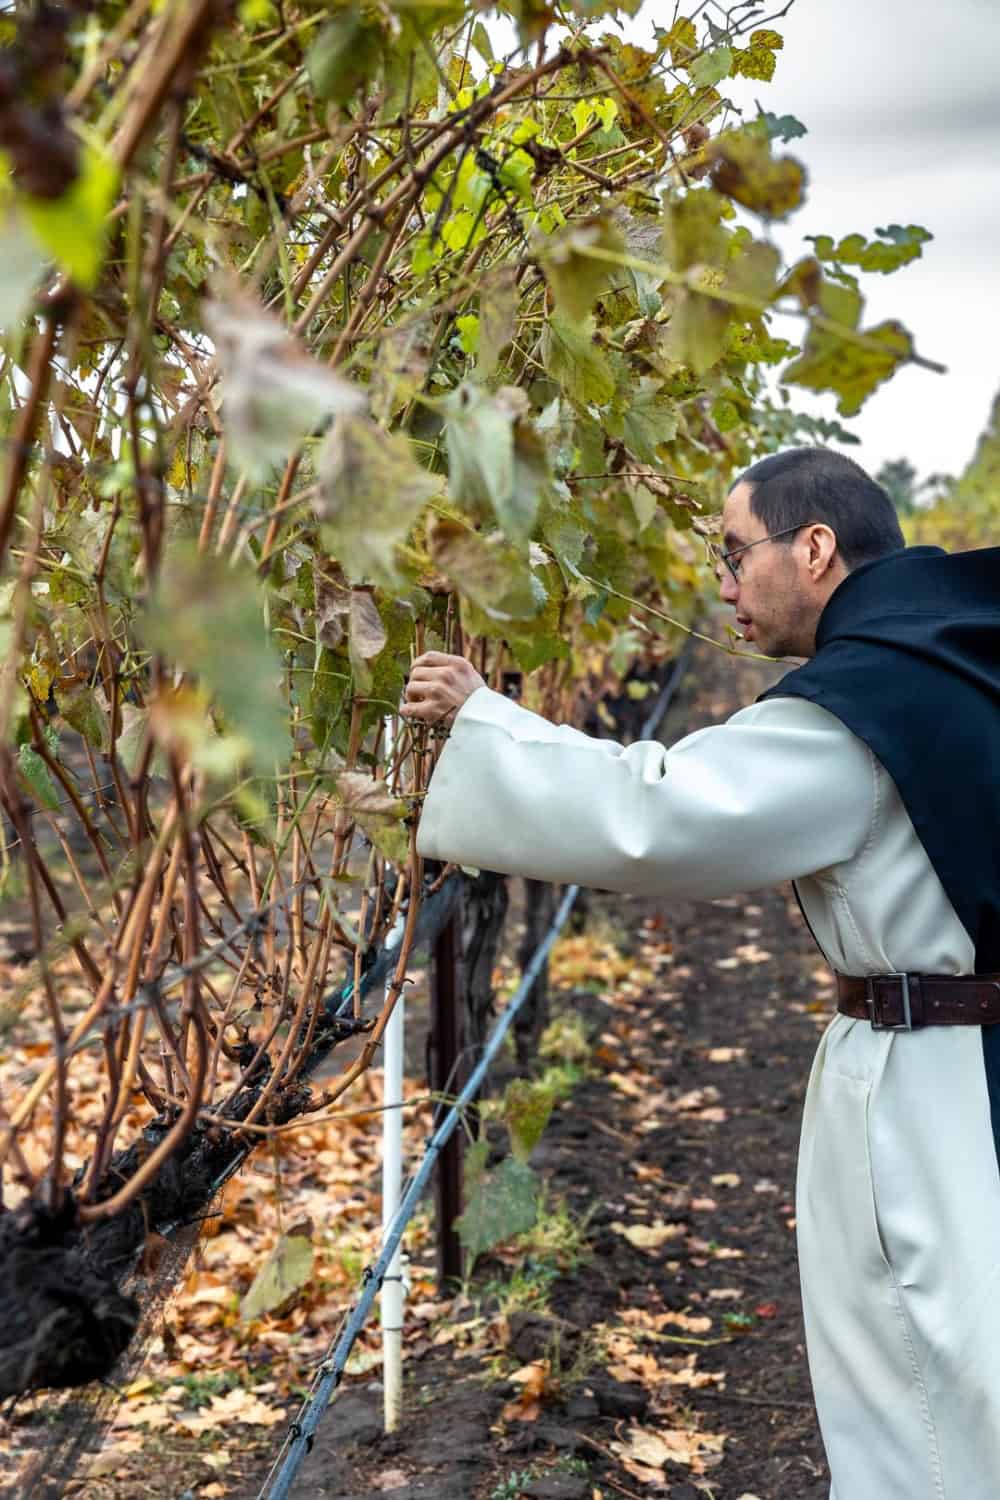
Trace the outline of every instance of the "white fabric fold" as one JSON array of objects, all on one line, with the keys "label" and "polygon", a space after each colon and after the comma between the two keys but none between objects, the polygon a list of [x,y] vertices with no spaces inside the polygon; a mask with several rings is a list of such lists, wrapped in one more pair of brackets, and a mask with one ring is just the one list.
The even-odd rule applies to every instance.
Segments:
[{"label": "white fabric fold", "polygon": [[417,849],[425,856],[556,882],[574,881],[608,890],[692,898],[716,897],[798,877],[851,859],[865,843],[873,816],[875,775],[872,754],[829,713],[801,699],[776,699],[741,710],[726,723],[698,731],[668,749],[654,740],[623,746],[554,724],[483,687],[463,704],[434,774],[421,818]]}]

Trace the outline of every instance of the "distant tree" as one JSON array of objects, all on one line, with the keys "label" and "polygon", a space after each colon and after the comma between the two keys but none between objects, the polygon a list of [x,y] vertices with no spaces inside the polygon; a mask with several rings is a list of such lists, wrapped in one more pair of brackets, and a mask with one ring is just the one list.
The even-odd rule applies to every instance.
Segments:
[{"label": "distant tree", "polygon": [[920,488],[916,469],[905,457],[883,464],[876,474],[875,479],[887,492],[900,515],[911,515],[916,511],[918,504],[917,496]]}]

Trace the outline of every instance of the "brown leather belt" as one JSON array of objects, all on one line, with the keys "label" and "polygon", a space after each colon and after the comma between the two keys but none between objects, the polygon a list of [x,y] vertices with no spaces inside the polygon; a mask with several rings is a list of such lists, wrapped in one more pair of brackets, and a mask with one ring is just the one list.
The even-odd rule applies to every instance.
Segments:
[{"label": "brown leather belt", "polygon": [[890,973],[856,978],[837,974],[838,1011],[844,1015],[870,1021],[874,1030],[911,1030],[930,1025],[983,1025],[1000,1023],[1000,973],[956,976],[912,973]]}]

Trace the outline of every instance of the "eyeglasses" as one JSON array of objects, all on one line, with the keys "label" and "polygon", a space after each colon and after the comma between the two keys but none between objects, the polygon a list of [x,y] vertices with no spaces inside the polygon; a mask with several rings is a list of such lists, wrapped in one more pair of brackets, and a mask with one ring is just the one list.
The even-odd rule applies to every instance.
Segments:
[{"label": "eyeglasses", "polygon": [[760,544],[792,534],[812,523],[799,523],[799,524],[761,538],[755,541],[724,552],[715,545],[710,546],[709,553],[717,574],[719,562],[724,563],[734,580],[739,581],[741,563],[740,554]]}]

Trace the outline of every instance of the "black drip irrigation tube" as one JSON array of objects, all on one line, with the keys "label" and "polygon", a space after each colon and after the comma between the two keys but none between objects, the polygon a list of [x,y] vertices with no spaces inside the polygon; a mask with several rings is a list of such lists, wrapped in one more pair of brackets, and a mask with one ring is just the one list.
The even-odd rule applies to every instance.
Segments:
[{"label": "black drip irrigation tube", "polygon": [[[340,1383],[354,1344],[362,1329],[407,1226],[431,1176],[436,1160],[456,1129],[465,1108],[472,1103],[510,1027],[533,986],[579,895],[579,885],[567,886],[552,925],[524,971],[517,990],[493,1029],[478,1063],[450,1109],[427,1142],[425,1153],[401,1200],[396,1214],[383,1238],[379,1256],[363,1271],[361,1292],[336,1339],[315,1372],[313,1387],[292,1423],[256,1500],[286,1500],[304,1459],[311,1450],[320,1421]],[[689,636],[640,732],[640,739],[653,738],[680,684],[691,650],[693,637]],[[351,996],[346,993],[341,1009],[345,1008]]]}]

